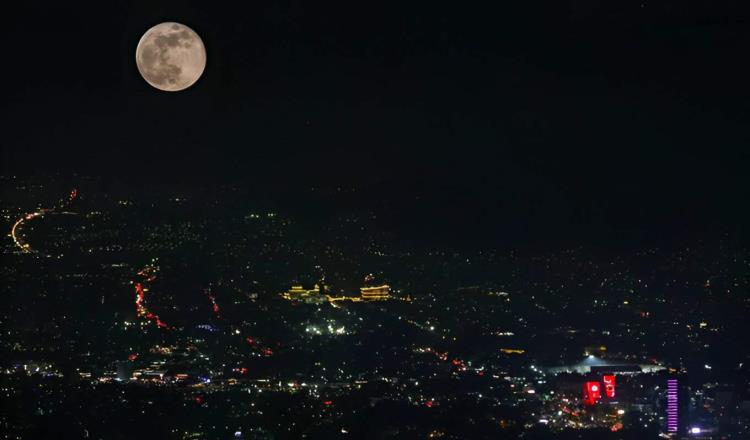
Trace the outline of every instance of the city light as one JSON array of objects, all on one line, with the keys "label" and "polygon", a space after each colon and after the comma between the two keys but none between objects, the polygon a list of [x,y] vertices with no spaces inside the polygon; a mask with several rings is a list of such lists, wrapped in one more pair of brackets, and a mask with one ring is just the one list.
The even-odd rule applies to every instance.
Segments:
[{"label": "city light", "polygon": [[[70,315],[99,331],[110,348],[96,352],[86,333],[59,333],[79,352],[71,374],[79,384],[112,393],[111,407],[122,410],[123,396],[148,395],[146,402],[160,402],[157,393],[167,392],[183,399],[183,406],[194,407],[221,420],[219,409],[231,407],[234,415],[260,420],[278,416],[278,433],[299,433],[293,422],[329,428],[332,420],[353,421],[364,404],[370,412],[391,401],[398,404],[401,412],[432,413],[437,424],[424,431],[431,438],[446,438],[452,435],[441,423],[444,415],[463,405],[507,405],[518,410],[510,415],[492,415],[487,429],[496,429],[495,436],[544,430],[553,438],[572,430],[597,430],[605,435],[638,429],[667,439],[681,433],[688,437],[703,437],[733,423],[722,412],[736,416],[742,412],[718,406],[729,397],[731,381],[713,381],[691,388],[689,397],[701,414],[682,422],[678,379],[670,378],[665,385],[651,382],[662,374],[688,374],[678,360],[642,349],[628,351],[630,337],[640,328],[625,320],[615,328],[595,330],[572,323],[553,323],[542,334],[524,313],[527,306],[565,317],[538,294],[528,296],[529,303],[515,309],[515,303],[499,300],[493,287],[473,287],[449,301],[450,293],[428,293],[435,287],[430,280],[421,296],[413,278],[402,282],[416,293],[409,301],[398,301],[398,290],[374,289],[367,297],[341,293],[374,278],[350,281],[347,288],[341,288],[316,264],[314,278],[305,278],[304,269],[276,265],[280,258],[250,274],[265,261],[242,247],[231,248],[242,262],[236,267],[224,259],[190,255],[170,256],[174,243],[192,236],[180,233],[161,244],[164,255],[156,256],[160,247],[148,245],[133,255],[99,245],[100,253],[89,263],[73,263],[69,274],[34,272],[25,263],[22,267],[32,273],[18,285],[33,285],[31,274],[45,281],[32,302],[40,303],[51,295],[46,286],[61,286],[72,291],[84,287],[96,290],[94,305],[114,318],[84,317],[66,310],[59,320],[53,319],[46,331],[70,325]],[[221,424],[175,431],[181,438],[254,438],[256,429],[228,420]],[[29,358],[16,370],[11,360],[0,370],[0,375],[12,379],[5,387],[11,390],[14,374],[55,380],[65,375],[59,367]],[[24,214],[14,234],[21,244],[44,250],[47,243],[34,233],[51,221],[50,211]],[[675,327],[703,345],[710,344],[721,325],[671,318],[663,332]],[[15,257],[50,267],[42,252],[24,256],[9,239]],[[16,342],[8,347],[18,356],[31,355],[38,346]],[[537,281],[523,279],[516,291],[533,291]],[[697,365],[721,373],[710,357],[703,357]],[[294,283],[298,279],[321,279],[312,289]],[[569,341],[572,349],[547,342],[552,338]],[[507,310],[507,319],[497,323],[490,318]],[[98,237],[99,232],[88,224],[83,233]],[[131,309],[117,310],[123,294]],[[408,276],[389,266],[394,280]],[[634,318],[639,325],[647,318],[639,311]],[[596,307],[605,308],[606,300],[595,297]],[[335,274],[342,278],[351,277],[352,269]],[[464,389],[469,400],[453,393]],[[280,295],[278,286],[293,286]],[[131,204],[118,204],[118,209],[130,209]],[[270,217],[263,215],[252,222],[259,223]],[[595,279],[615,276],[608,271]],[[27,277],[20,269],[12,276]],[[289,249],[300,252],[297,241]],[[564,253],[555,264],[567,261]],[[620,301],[607,303],[620,308]],[[22,333],[12,336],[22,341]]]}]

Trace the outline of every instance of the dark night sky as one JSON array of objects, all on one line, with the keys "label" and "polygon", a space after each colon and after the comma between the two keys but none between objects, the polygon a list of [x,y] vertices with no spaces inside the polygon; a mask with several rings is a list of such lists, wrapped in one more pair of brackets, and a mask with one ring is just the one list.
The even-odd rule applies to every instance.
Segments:
[{"label": "dark night sky", "polygon": [[[453,205],[442,230],[480,225],[481,232],[503,226],[513,233],[532,225],[532,231],[575,236],[586,230],[615,231],[635,229],[657,235],[677,230],[736,230],[749,220],[747,170],[750,22],[743,2],[569,0],[542,2],[496,2],[495,8],[457,2],[384,5],[358,2],[334,6],[311,2],[218,2],[198,1],[98,2],[94,7],[77,2],[23,2],[4,11],[2,130],[3,174],[78,173],[142,182],[236,182],[288,188],[310,185],[357,185],[365,203],[381,204],[411,215]],[[153,90],[140,77],[134,63],[134,48],[145,29],[161,21],[179,21],[194,28],[208,47],[208,66],[199,83],[185,92],[169,94]],[[422,202],[409,203],[416,194]]]}]

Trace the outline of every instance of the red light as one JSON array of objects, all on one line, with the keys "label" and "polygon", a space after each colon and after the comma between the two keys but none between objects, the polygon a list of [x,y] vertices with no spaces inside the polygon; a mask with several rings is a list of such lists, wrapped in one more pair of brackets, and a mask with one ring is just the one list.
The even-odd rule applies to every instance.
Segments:
[{"label": "red light", "polygon": [[160,320],[159,316],[154,314],[147,309],[144,305],[145,297],[145,291],[141,283],[136,283],[134,285],[137,295],[135,302],[138,316],[145,316],[149,320],[155,320],[158,328],[165,328],[169,329],[169,326],[167,324]]},{"label": "red light", "polygon": [[204,291],[208,297],[212,304],[212,309],[215,315],[218,317],[219,311],[219,307],[216,301],[216,300],[215,296],[211,293],[210,287],[209,289],[204,289]]},{"label": "red light", "polygon": [[433,407],[434,404],[433,401],[428,401],[424,403],[426,404],[425,405],[429,408]]},{"label": "red light", "polygon": [[334,403],[330,400],[323,401],[324,405],[329,406],[333,404]]},{"label": "red light", "polygon": [[603,379],[606,397],[611,398],[615,397],[615,375],[604,375]]},{"label": "red light", "polygon": [[457,367],[463,371],[467,370],[466,369],[466,366],[464,362],[462,360],[458,359],[453,359],[451,362],[453,366]]},{"label": "red light", "polygon": [[599,382],[591,381],[585,383],[584,390],[584,403],[587,405],[594,405],[601,397],[600,390],[600,386]]},{"label": "red light", "polygon": [[137,359],[139,355],[138,353],[134,353],[130,355],[129,354],[128,359],[129,361],[133,361]]}]

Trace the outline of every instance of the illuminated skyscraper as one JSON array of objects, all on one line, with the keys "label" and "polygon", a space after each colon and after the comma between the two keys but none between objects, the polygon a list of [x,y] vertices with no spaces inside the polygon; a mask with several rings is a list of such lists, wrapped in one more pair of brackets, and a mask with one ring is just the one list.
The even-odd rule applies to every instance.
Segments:
[{"label": "illuminated skyscraper", "polygon": [[678,430],[678,421],[679,417],[678,408],[679,404],[678,395],[678,383],[677,379],[669,379],[667,382],[667,433],[676,437]]}]

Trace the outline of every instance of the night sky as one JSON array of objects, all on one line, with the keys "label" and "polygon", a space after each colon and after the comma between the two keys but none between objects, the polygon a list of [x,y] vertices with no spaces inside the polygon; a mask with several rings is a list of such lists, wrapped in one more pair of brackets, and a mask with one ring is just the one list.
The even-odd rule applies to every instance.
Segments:
[{"label": "night sky", "polygon": [[[750,25],[744,2],[570,0],[543,2],[498,2],[491,7],[452,2],[399,2],[395,6],[357,2],[336,6],[319,2],[217,2],[199,1],[99,2],[94,6],[76,2],[28,2],[4,8],[3,25],[2,174],[24,176],[78,173],[135,185],[168,183],[187,186],[231,182],[265,189],[271,197],[314,186],[357,188],[357,202],[391,211],[385,225],[405,232],[457,236],[470,241],[512,242],[623,241],[739,234],[750,217],[747,182]],[[208,67],[198,83],[182,93],[163,93],[152,88],[138,75],[133,51],[145,30],[161,21],[177,21],[192,27],[202,38],[208,50]]]}]

